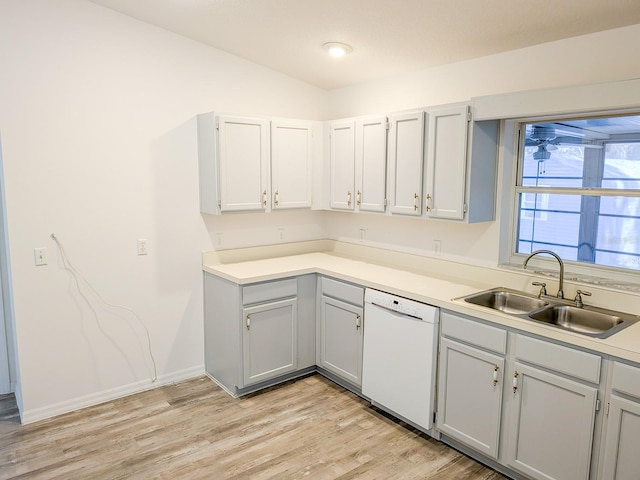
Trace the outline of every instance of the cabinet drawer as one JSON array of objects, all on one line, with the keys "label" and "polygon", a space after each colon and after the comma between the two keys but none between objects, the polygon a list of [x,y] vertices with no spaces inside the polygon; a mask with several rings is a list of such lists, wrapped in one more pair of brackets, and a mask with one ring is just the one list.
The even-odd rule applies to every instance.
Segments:
[{"label": "cabinet drawer", "polygon": [[640,398],[640,368],[617,362],[614,362],[612,384],[612,389],[630,395]]},{"label": "cabinet drawer", "polygon": [[338,299],[357,306],[363,306],[364,302],[364,289],[361,287],[325,277],[322,277],[321,285],[322,293],[323,295]]},{"label": "cabinet drawer", "polygon": [[551,370],[596,384],[599,383],[600,375],[601,357],[596,355],[540,340],[518,334],[515,334],[515,353],[516,359],[532,364],[547,368]]},{"label": "cabinet drawer", "polygon": [[282,298],[293,297],[297,296],[297,280],[293,278],[244,286],[242,290],[243,305],[249,305]]},{"label": "cabinet drawer", "polygon": [[507,334],[505,330],[487,325],[476,321],[470,320],[443,310],[441,313],[441,331],[443,336],[460,340],[467,343],[486,349],[490,351],[502,354],[506,354]]}]

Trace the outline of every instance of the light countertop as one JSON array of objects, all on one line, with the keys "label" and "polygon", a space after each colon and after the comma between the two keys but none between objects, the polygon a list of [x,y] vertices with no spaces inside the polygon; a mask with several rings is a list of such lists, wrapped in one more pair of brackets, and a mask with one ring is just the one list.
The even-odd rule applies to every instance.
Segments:
[{"label": "light countertop", "polygon": [[218,276],[238,285],[242,285],[307,274],[317,273],[405,297],[452,311],[471,316],[499,325],[532,334],[640,364],[640,321],[606,339],[593,338],[509,315],[454,299],[494,287],[509,286],[486,283],[481,280],[456,278],[452,275],[415,273],[404,269],[380,265],[375,262],[349,258],[329,252],[315,252],[230,263],[220,263],[203,261],[203,271]]}]

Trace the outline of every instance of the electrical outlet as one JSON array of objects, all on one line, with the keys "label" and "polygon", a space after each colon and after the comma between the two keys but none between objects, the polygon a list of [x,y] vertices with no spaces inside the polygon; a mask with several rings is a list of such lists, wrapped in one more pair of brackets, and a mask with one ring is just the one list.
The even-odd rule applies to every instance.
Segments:
[{"label": "electrical outlet", "polygon": [[36,266],[40,266],[47,265],[47,252],[46,248],[35,248],[34,251],[34,261]]},{"label": "electrical outlet", "polygon": [[441,254],[441,241],[439,240],[434,240],[433,243],[433,251],[435,255],[440,256]]},{"label": "electrical outlet", "polygon": [[365,228],[361,228],[359,229],[360,235],[360,239],[361,241],[365,241],[366,239],[366,234],[367,230]]},{"label": "electrical outlet", "polygon": [[223,233],[219,232],[215,234],[215,246],[218,247],[222,246],[223,244]]},{"label": "electrical outlet", "polygon": [[145,239],[138,239],[137,242],[137,251],[138,255],[146,255],[150,252],[148,252],[147,240]]},{"label": "electrical outlet", "polygon": [[279,228],[278,231],[278,237],[280,241],[284,241],[285,239],[285,229],[283,228]]}]

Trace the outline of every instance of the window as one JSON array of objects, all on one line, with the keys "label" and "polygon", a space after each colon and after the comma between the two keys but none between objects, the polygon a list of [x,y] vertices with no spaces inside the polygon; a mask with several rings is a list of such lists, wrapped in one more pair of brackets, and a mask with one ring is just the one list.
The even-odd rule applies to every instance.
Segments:
[{"label": "window", "polygon": [[603,118],[587,118],[520,124],[520,148],[517,179],[515,189],[517,202],[513,251],[517,254],[527,254],[540,249],[553,250],[565,260],[576,262],[580,265],[594,265],[636,271],[640,271],[640,116],[619,116]]}]

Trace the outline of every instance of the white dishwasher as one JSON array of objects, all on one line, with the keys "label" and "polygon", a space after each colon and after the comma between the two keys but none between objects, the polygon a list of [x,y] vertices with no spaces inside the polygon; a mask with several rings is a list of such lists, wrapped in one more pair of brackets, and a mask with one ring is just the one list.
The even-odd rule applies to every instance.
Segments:
[{"label": "white dishwasher", "polygon": [[362,378],[362,393],[370,399],[372,404],[405,420],[424,431],[432,430],[435,407],[435,389],[439,308],[368,288],[365,292],[363,365]]}]

